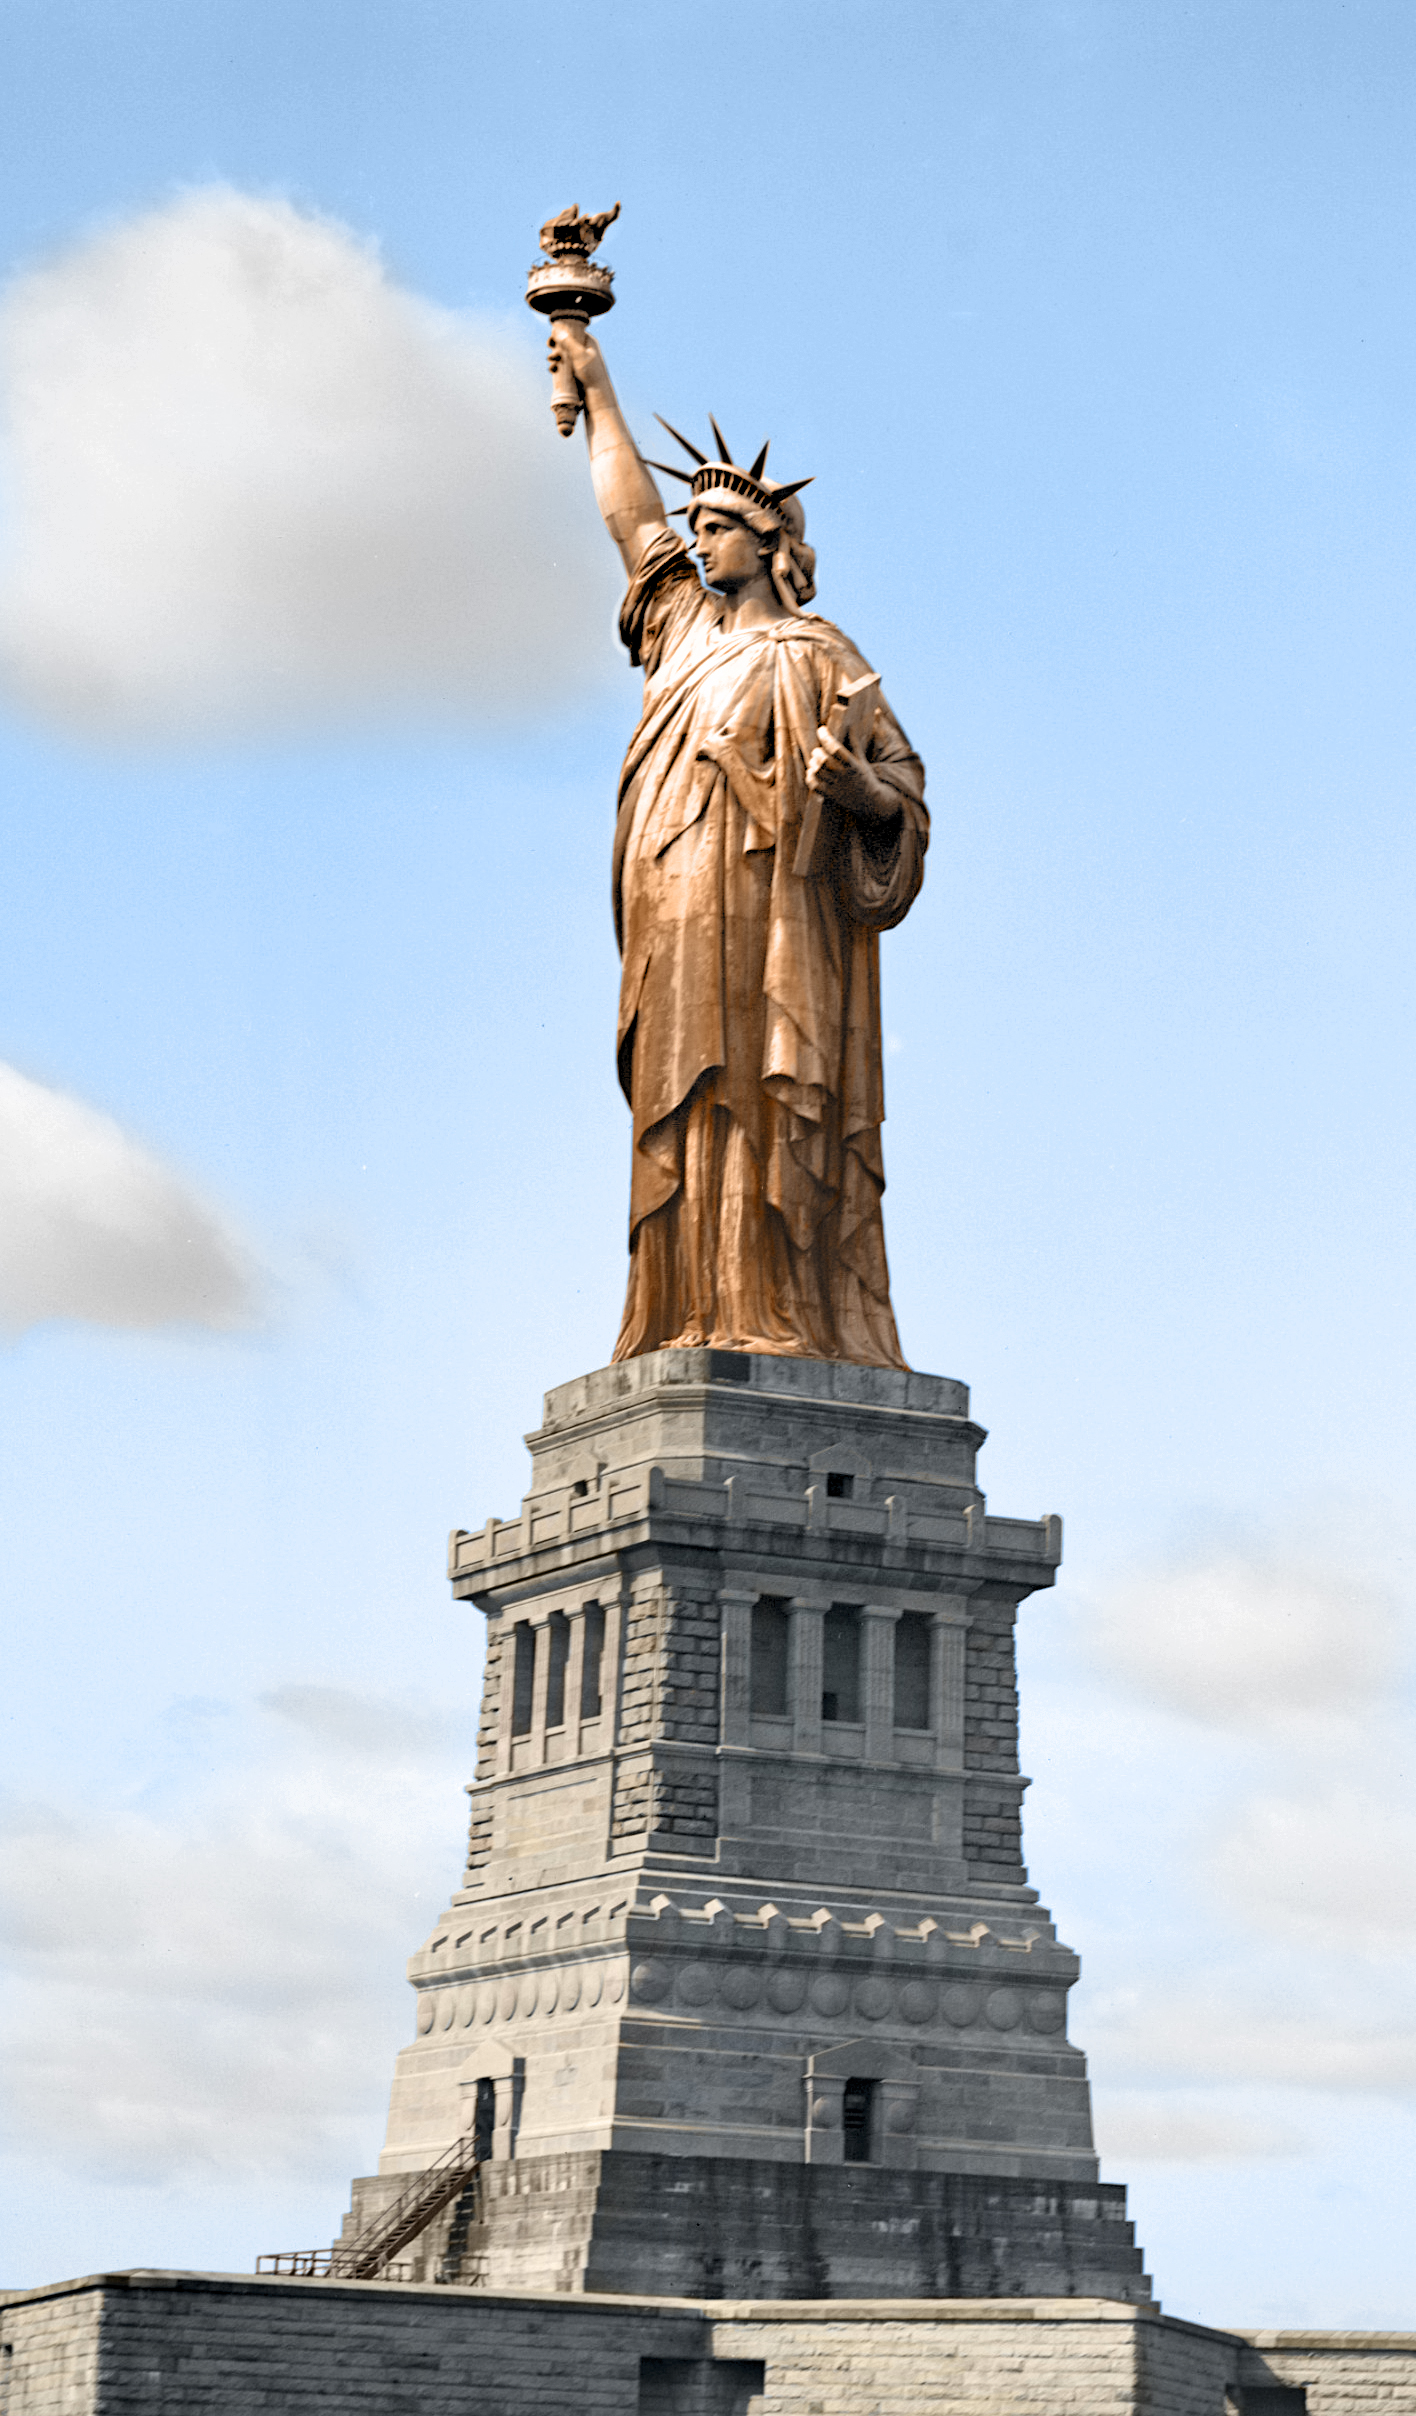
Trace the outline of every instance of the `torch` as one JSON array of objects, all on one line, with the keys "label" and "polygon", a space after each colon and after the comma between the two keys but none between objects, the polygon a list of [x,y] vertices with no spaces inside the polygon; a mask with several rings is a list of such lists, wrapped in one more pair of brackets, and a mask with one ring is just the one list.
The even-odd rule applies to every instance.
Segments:
[{"label": "torch", "polygon": [[[539,241],[546,258],[533,266],[528,276],[526,299],[530,308],[551,319],[553,335],[559,322],[570,321],[582,325],[613,307],[613,270],[590,259],[609,225],[619,216],[620,204],[603,214],[582,216],[574,204],[541,227]],[[553,413],[561,436],[570,437],[584,401],[577,379],[565,360],[553,375]]]}]

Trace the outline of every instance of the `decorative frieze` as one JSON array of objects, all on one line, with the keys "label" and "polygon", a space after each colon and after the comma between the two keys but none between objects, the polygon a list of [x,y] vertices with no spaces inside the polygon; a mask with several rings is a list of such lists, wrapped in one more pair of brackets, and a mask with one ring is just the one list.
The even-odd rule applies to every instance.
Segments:
[{"label": "decorative frieze", "polygon": [[[664,1897],[615,1921],[611,1953],[587,1954],[581,1939],[602,1920],[563,1914],[554,1935],[544,1920],[528,1934],[520,1920],[479,1940],[479,1960],[496,1962],[492,1972],[420,1973],[419,2035],[487,2024],[592,2012],[615,2003],[707,2020],[724,2017],[790,2025],[794,2017],[922,2032],[980,2032],[1056,2041],[1066,2029],[1066,1991],[1077,1974],[1076,1958],[1041,1931],[1028,1929],[1001,1936],[984,1923],[954,1930],[929,1917],[905,1931],[876,1912],[844,1923],[828,1908],[788,1919],[772,1902],[738,1914],[715,1899],[701,1907],[681,1907]],[[528,1946],[563,1958],[547,1962],[525,1961]],[[1029,1959],[1026,1975],[1007,1970],[1003,1957]],[[976,1978],[960,1976],[965,1959],[982,1966]]]},{"label": "decorative frieze", "polygon": [[1022,2043],[1030,2036],[1056,2043],[1066,2028],[1066,1997],[1062,1987],[1016,1983],[994,1986],[902,1978],[872,1970],[828,1969],[815,1972],[791,1964],[768,1967],[745,1959],[646,1956],[626,1968],[625,1958],[609,1958],[424,1990],[419,1997],[416,2031],[422,2039],[502,2024],[585,2016],[628,2001],[633,2007],[709,2020],[714,2011],[797,2027],[794,2016],[835,2024],[845,2021],[917,2031],[996,2033]]}]

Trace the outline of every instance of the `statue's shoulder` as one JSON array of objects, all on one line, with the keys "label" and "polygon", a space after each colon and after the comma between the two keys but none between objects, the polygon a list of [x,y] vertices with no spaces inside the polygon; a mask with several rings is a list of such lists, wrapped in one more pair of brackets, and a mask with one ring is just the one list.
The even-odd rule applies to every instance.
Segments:
[{"label": "statue's shoulder", "polygon": [[818,614],[803,614],[775,626],[786,639],[799,639],[819,646],[831,655],[834,661],[848,668],[854,676],[874,669],[852,639],[833,622]]},{"label": "statue's shoulder", "polygon": [[619,633],[634,665],[653,670],[677,622],[701,608],[705,595],[698,572],[681,535],[666,527],[649,543],[631,577],[619,618]]}]

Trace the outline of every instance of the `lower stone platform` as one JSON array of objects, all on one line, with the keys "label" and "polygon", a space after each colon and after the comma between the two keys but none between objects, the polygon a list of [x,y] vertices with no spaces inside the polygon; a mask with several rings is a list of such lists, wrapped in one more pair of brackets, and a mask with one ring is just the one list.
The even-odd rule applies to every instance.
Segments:
[{"label": "lower stone platform", "polygon": [[270,2416],[584,2416],[1060,2416],[1299,2416],[1416,2416],[1416,2334],[1224,2333],[1164,2317],[1146,2305],[1091,2299],[776,2302],[494,2293],[447,2287],[134,2271],[0,2294],[0,2406],[18,2416]]},{"label": "lower stone platform", "polygon": [[[797,2299],[1067,2297],[1146,2301],[1151,2295],[1120,2184],[1065,2183],[860,2166],[811,2166],[726,2157],[660,2156],[609,2151],[522,2158],[483,2165],[479,2184],[403,2253],[418,2279],[507,2288],[681,2297]],[[376,2217],[400,2180],[374,2177],[355,2182],[351,2230]]]}]

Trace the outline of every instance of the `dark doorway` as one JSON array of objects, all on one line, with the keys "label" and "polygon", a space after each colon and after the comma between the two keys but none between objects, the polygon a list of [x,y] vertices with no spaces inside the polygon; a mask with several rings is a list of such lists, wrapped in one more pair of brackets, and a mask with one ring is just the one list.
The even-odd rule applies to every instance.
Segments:
[{"label": "dark doorway", "polygon": [[766,2377],[763,2361],[698,2359],[670,2359],[643,2357],[640,2362],[638,2416],[761,2416]]},{"label": "dark doorway", "polygon": [[495,2083],[491,2078],[481,2077],[476,2084],[474,2123],[474,2153],[479,2161],[487,2161],[491,2158],[495,2123]]}]

